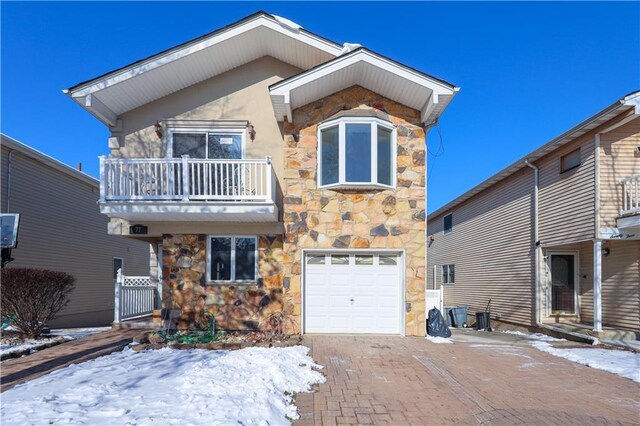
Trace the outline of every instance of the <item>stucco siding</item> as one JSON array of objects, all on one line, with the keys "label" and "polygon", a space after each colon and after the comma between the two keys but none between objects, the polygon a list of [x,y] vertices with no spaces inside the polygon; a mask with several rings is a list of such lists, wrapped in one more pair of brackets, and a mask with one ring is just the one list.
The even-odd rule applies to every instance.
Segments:
[{"label": "stucco siding", "polygon": [[527,324],[532,324],[533,266],[533,236],[531,228],[533,201],[533,172],[528,168],[523,168],[510,177],[475,196],[453,210],[453,231],[443,234],[443,215],[428,219],[428,238],[434,237],[428,244],[427,254],[428,270],[428,288],[433,288],[433,269],[436,265],[436,289],[441,286],[441,265],[455,264],[455,284],[445,285],[444,304],[468,305],[470,314],[484,309],[490,298],[492,317],[499,315],[502,320]]},{"label": "stucco siding", "polygon": [[[21,219],[17,247],[12,254],[15,259],[7,267],[33,267],[68,272],[76,278],[76,287],[71,296],[71,301],[52,324],[60,326],[82,326],[107,324],[113,319],[114,285],[112,274],[112,257],[123,257],[125,273],[132,275],[149,275],[149,245],[144,242],[106,235],[108,217],[100,214],[97,203],[99,196],[98,186],[89,184],[53,168],[18,151],[14,151],[11,170],[11,213],[21,213]],[[8,170],[5,164],[9,149],[3,143],[2,150],[2,181],[6,183]],[[7,205],[3,200],[3,212]],[[2,198],[6,201],[6,190]]]},{"label": "stucco siding", "polygon": [[600,150],[600,227],[615,227],[617,218],[623,202],[622,186],[620,184],[620,179],[640,173],[640,156],[634,152],[640,144],[640,118],[635,118],[630,122],[607,133],[601,135]]},{"label": "stucco siding", "polygon": [[[547,156],[536,163],[539,168],[539,233],[541,242],[546,245],[551,245],[569,242],[577,242],[593,238],[595,233],[595,188],[594,147],[595,140],[592,134],[573,142]],[[561,157],[579,148],[581,155],[581,164],[577,168],[561,173]]]}]

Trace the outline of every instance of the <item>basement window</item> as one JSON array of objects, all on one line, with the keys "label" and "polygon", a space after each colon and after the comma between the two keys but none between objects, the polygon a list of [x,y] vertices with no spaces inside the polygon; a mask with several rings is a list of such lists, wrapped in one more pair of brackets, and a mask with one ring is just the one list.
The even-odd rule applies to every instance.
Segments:
[{"label": "basement window", "polygon": [[446,265],[442,265],[442,284],[454,284],[455,282],[455,265],[453,264],[448,264]]},{"label": "basement window", "polygon": [[396,178],[395,171],[396,131],[391,123],[372,117],[344,117],[320,125],[318,133],[318,172],[319,187],[327,188],[340,186],[357,188],[362,187],[373,187],[394,188]]},{"label": "basement window", "polygon": [[561,157],[561,173],[571,170],[580,166],[581,162],[581,152],[579,148]]},{"label": "basement window", "polygon": [[214,283],[239,282],[255,282],[257,273],[257,237],[233,236],[213,236],[208,238],[207,245],[207,281]]}]

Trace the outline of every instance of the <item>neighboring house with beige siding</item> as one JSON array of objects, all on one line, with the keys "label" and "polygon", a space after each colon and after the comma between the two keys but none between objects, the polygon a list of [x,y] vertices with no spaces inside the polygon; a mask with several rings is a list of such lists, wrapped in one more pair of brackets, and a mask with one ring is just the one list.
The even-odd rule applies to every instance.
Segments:
[{"label": "neighboring house with beige siding", "polygon": [[556,323],[587,323],[598,333],[605,327],[640,332],[640,91],[627,96],[511,165],[428,216],[428,288],[444,288],[444,305],[468,305],[471,313],[484,310],[490,298],[492,319],[531,326]]},{"label": "neighboring house with beige siding", "polygon": [[76,278],[75,288],[70,296],[70,302],[49,325],[60,327],[73,327],[109,325],[113,319],[114,310],[114,258],[122,260],[124,273],[131,275],[149,275],[149,243],[123,239],[106,234],[107,219],[99,211],[99,182],[94,178],[62,163],[8,136],[1,134],[1,208],[3,213],[20,213],[20,223],[17,247],[12,250],[13,261],[5,267],[32,267],[67,272]]},{"label": "neighboring house with beige siding", "polygon": [[[68,89],[68,96],[110,128],[110,157],[101,159],[101,210],[109,219],[109,233],[128,238],[145,238],[158,244],[165,319],[172,315],[180,328],[194,328],[214,317],[219,328],[231,330],[268,329],[270,319],[285,316],[289,331],[312,333],[372,333],[425,335],[425,181],[426,133],[458,92],[455,86],[363,48],[337,44],[268,13],[258,12],[226,27]],[[133,235],[132,228],[144,231]]]}]

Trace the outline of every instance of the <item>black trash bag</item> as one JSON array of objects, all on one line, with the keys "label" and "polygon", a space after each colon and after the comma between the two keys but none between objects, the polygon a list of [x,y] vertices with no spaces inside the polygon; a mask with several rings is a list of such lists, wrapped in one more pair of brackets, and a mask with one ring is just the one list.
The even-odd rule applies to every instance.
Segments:
[{"label": "black trash bag", "polygon": [[427,328],[427,334],[431,336],[438,337],[442,337],[447,338],[451,336],[451,332],[444,319],[441,313],[436,307],[428,311]]}]

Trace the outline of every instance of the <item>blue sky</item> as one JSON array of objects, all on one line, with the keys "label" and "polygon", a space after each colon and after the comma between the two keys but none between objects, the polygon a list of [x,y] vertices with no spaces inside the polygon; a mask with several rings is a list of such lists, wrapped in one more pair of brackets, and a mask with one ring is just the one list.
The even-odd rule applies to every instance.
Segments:
[{"label": "blue sky", "polygon": [[[63,3],[1,2],[1,131],[72,166],[82,161],[85,172],[97,176],[99,154],[107,154],[108,129],[60,92],[68,87],[213,30],[261,9],[289,18],[309,30],[340,43],[354,42],[462,87],[461,91],[439,122],[445,152],[437,158],[429,155],[429,211],[433,211],[530,151],[630,92],[640,89],[640,2],[604,3],[550,3],[376,2],[372,3],[210,2],[181,3],[159,2],[77,2]],[[436,128],[428,134],[429,151],[436,153],[440,140]]]}]

